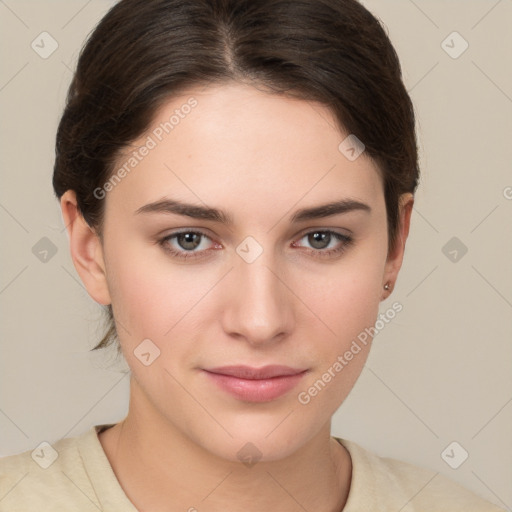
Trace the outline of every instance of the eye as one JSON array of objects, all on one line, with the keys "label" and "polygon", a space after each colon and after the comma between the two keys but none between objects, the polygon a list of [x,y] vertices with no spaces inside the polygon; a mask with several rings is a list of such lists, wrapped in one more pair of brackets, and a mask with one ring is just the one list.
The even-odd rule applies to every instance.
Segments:
[{"label": "eye", "polygon": [[[170,234],[158,241],[159,245],[168,253],[173,257],[179,259],[188,259],[206,257],[209,251],[222,248],[222,246],[213,242],[210,237],[201,231],[193,230],[183,231]],[[295,242],[291,245],[294,247],[305,248],[312,256],[321,258],[339,255],[343,252],[354,242],[351,236],[330,230],[315,230],[304,234],[298,241],[303,241],[311,247],[310,250],[301,243]]]},{"label": "eye", "polygon": [[[211,248],[212,242],[210,238],[204,233],[200,231],[182,231],[168,235],[160,240],[159,243],[166,252],[177,258],[194,258],[204,256],[207,250]],[[208,240],[210,244],[206,242]]]},{"label": "eye", "polygon": [[[327,257],[342,253],[353,243],[353,239],[351,236],[330,230],[314,230],[316,231],[311,231],[302,236],[301,241],[304,240],[313,248],[309,252],[316,257]],[[295,242],[293,245],[297,246]],[[298,246],[303,246],[302,244]]]}]

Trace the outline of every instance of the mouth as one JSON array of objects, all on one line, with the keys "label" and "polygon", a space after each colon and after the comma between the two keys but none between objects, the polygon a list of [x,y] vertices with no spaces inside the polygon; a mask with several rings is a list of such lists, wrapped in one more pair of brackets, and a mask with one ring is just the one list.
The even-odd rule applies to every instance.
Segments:
[{"label": "mouth", "polygon": [[307,369],[300,369],[279,365],[271,365],[258,368],[242,365],[237,366],[228,366],[203,369],[203,371],[209,379],[214,381],[217,386],[222,390],[240,400],[251,402],[268,402],[276,399],[286,394],[294,388],[308,371]]}]

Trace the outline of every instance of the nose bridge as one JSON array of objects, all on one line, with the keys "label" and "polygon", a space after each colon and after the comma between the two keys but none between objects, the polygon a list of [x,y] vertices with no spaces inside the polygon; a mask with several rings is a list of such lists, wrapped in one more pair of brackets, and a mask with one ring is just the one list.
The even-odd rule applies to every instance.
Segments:
[{"label": "nose bridge", "polygon": [[[234,268],[232,274],[232,284],[224,313],[224,328],[229,334],[242,336],[252,344],[268,343],[275,340],[277,336],[290,332],[293,326],[293,314],[290,294],[279,278],[280,273],[277,269],[275,259],[272,251],[262,251],[255,259],[245,258],[243,253],[236,256]],[[241,244],[236,252],[248,247]],[[249,240],[249,252],[254,250]]]}]

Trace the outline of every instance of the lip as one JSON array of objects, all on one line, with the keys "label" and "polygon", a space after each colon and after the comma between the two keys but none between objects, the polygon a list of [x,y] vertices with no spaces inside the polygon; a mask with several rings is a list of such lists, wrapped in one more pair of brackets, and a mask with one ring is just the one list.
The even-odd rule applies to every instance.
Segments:
[{"label": "lip", "polygon": [[308,370],[292,368],[287,366],[277,365],[270,365],[258,368],[242,365],[228,366],[203,369],[208,378],[212,380],[224,391],[230,394],[240,400],[252,402],[268,402],[276,399],[284,395],[296,386]]}]

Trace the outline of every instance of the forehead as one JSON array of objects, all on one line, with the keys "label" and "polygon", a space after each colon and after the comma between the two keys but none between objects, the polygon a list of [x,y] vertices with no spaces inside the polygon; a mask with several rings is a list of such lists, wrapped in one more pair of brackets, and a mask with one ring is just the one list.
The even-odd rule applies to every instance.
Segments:
[{"label": "forehead", "polygon": [[358,199],[375,202],[383,193],[380,174],[374,162],[364,154],[352,162],[338,147],[349,134],[340,130],[331,111],[323,104],[268,93],[247,85],[230,84],[219,86],[193,89],[164,103],[157,112],[148,130],[119,157],[115,169],[125,168],[124,176],[108,195],[107,203],[120,205],[127,211],[134,211],[143,204],[167,196],[215,205],[224,204],[247,211],[253,208],[255,212],[270,206],[289,205],[300,200],[333,199],[348,196]]}]

